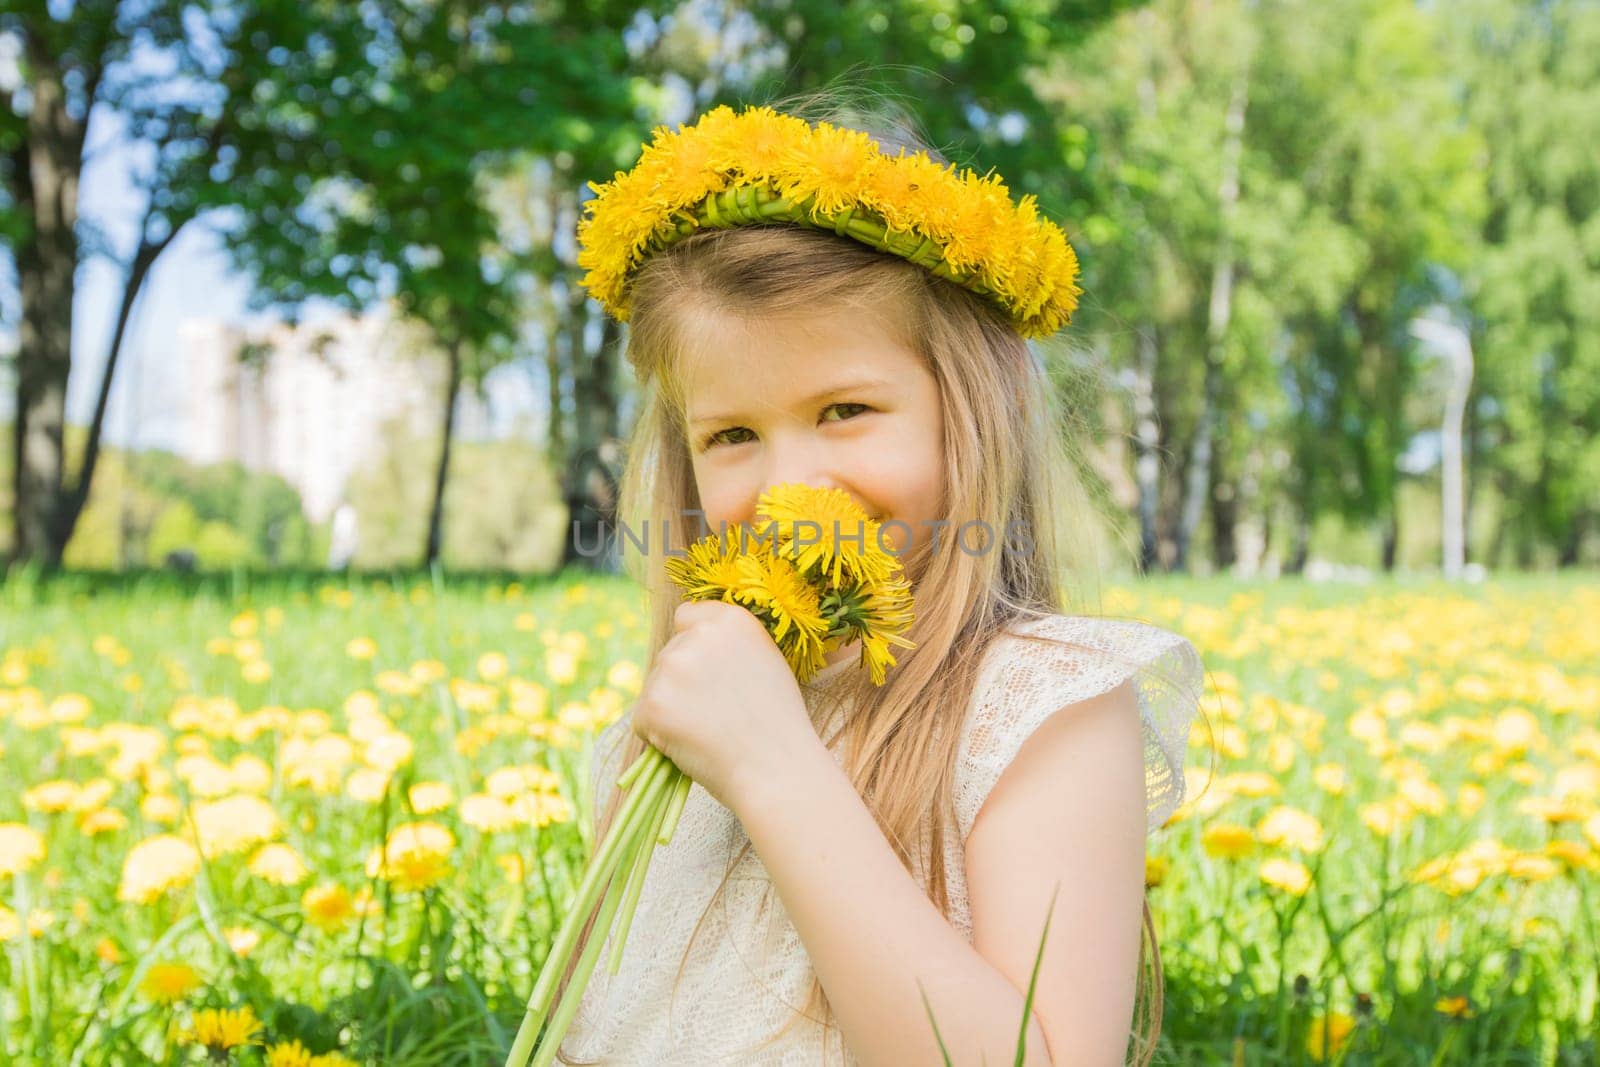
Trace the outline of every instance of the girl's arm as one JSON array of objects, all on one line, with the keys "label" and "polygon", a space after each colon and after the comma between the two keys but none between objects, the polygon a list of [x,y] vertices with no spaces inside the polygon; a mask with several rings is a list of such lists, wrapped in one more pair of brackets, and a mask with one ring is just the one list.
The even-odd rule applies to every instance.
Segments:
[{"label": "girl's arm", "polygon": [[848,778],[819,741],[790,760],[783,771],[738,782],[733,806],[777,888],[832,1005],[846,1043],[864,1067],[944,1063],[918,984],[920,980],[954,1065],[1014,1063],[1026,992],[1052,892],[1061,885],[1027,1031],[1025,1063],[1085,1065],[1123,1063],[1129,1037],[1142,909],[1145,818],[1142,740],[1133,692],[1126,686],[1062,710],[1032,736],[989,796],[968,839],[968,868],[976,947],[954,930],[901,863]]}]

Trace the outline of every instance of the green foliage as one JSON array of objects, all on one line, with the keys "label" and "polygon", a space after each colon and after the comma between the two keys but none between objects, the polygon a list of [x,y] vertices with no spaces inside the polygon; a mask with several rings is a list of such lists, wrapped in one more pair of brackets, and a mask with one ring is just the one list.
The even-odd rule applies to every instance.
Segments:
[{"label": "green foliage", "polygon": [[[450,520],[446,526],[443,559],[448,566],[472,569],[506,569],[526,573],[548,573],[560,563],[568,516],[555,478],[540,451],[522,439],[486,442],[457,442],[452,461],[453,474],[444,503]],[[353,474],[346,492],[358,515],[359,547],[353,564],[359,568],[405,567],[414,564],[425,533],[432,482],[431,458],[437,454],[438,437],[414,437],[402,422],[386,425],[373,461]]]},{"label": "green foliage", "polygon": [[1452,57],[1463,86],[1466,116],[1485,136],[1480,162],[1487,175],[1489,206],[1465,280],[1478,370],[1475,399],[1484,438],[1479,456],[1501,491],[1518,502],[1507,522],[1525,560],[1539,542],[1556,545],[1563,559],[1574,559],[1586,524],[1600,517],[1600,189],[1600,158],[1592,148],[1600,139],[1600,7],[1572,0],[1525,6],[1473,0],[1452,17]]}]

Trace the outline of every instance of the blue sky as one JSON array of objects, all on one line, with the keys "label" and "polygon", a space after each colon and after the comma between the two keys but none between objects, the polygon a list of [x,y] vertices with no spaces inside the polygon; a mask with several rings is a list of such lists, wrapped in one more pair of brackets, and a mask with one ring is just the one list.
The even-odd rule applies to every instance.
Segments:
[{"label": "blue sky", "polygon": [[[249,284],[230,267],[217,235],[201,219],[185,229],[156,263],[134,308],[112,392],[106,438],[116,446],[169,447],[175,446],[179,327],[184,318],[202,317],[242,323],[258,317],[246,312]],[[98,109],[91,122],[80,194],[80,216],[102,232],[117,261],[98,255],[80,266],[74,310],[73,360],[68,392],[68,420],[85,425],[90,420],[107,353],[125,272],[122,265],[132,254],[143,201],[133,178],[136,158],[113,113]],[[15,401],[6,388],[0,406],[8,419]]]}]

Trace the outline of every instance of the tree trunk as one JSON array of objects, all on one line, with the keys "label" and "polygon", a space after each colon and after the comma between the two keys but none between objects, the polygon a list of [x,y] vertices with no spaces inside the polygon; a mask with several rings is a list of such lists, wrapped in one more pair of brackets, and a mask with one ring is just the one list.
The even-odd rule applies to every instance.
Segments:
[{"label": "tree trunk", "polygon": [[1142,574],[1152,572],[1159,560],[1157,516],[1159,502],[1159,429],[1154,398],[1154,384],[1157,367],[1157,342],[1154,325],[1138,331],[1138,351],[1133,391],[1135,464],[1141,544],[1140,565]]},{"label": "tree trunk", "polygon": [[1214,266],[1209,306],[1203,388],[1197,428],[1180,511],[1175,570],[1189,570],[1188,552],[1211,484],[1212,452],[1225,341],[1231,317],[1231,301],[1235,264],[1231,243],[1230,225],[1238,197],[1238,181],[1244,119],[1248,101],[1249,85],[1248,68],[1234,82],[1226,118],[1227,136],[1223,147],[1222,173],[1218,191],[1220,234]]},{"label": "tree trunk", "polygon": [[60,548],[52,535],[63,483],[65,406],[71,355],[75,272],[79,251],[76,227],[83,126],[69,114],[59,65],[28,35],[32,101],[27,121],[26,141],[15,155],[19,206],[30,224],[27,236],[16,247],[15,260],[21,304],[14,431],[14,557],[53,567],[60,563]]},{"label": "tree trunk", "polygon": [[1396,501],[1392,497],[1382,522],[1381,533],[1381,546],[1382,568],[1386,574],[1392,574],[1396,565],[1399,535]]},{"label": "tree trunk", "polygon": [[617,375],[621,337],[621,326],[608,317],[603,319],[599,346],[591,357],[581,343],[590,311],[582,291],[575,286],[569,310],[574,357],[572,365],[574,424],[563,482],[563,494],[568,510],[569,520],[562,566],[574,564],[605,572],[618,570],[616,547],[616,511],[620,478],[620,450]]},{"label": "tree trunk", "polygon": [[1575,567],[1579,562],[1581,552],[1591,515],[1586,512],[1579,512],[1574,518],[1560,547],[1558,566],[1563,569]]},{"label": "tree trunk", "polygon": [[443,503],[447,482],[455,425],[457,396],[462,378],[461,341],[451,340],[446,347],[449,371],[443,406],[442,439],[430,512],[428,533],[423,566],[430,567],[439,560],[442,550]]},{"label": "tree trunk", "polygon": [[1213,536],[1213,558],[1216,571],[1222,573],[1232,570],[1237,562],[1236,524],[1239,488],[1234,478],[1227,447],[1228,441],[1226,434],[1218,434],[1214,439],[1211,483],[1209,488]]},{"label": "tree trunk", "polygon": [[562,403],[562,382],[564,374],[564,363],[561,350],[562,332],[558,324],[553,322],[546,331],[547,405],[550,409],[546,443],[548,460],[559,467],[564,464],[567,435],[565,425],[566,418]]},{"label": "tree trunk", "polygon": [[1482,473],[1480,469],[1477,440],[1480,431],[1477,410],[1478,391],[1475,387],[1465,410],[1465,425],[1462,444],[1465,475],[1463,510],[1463,561],[1469,563],[1475,561],[1472,520],[1474,503],[1478,498]]},{"label": "tree trunk", "polygon": [[70,540],[89,495],[96,466],[115,373],[133,307],[151,268],[175,237],[181,227],[173,227],[163,239],[152,243],[143,237],[148,225],[148,217],[141,229],[141,240],[129,268],[100,382],[95,409],[89,429],[84,453],[71,486],[62,496],[53,521],[51,548],[54,558],[60,558]]}]

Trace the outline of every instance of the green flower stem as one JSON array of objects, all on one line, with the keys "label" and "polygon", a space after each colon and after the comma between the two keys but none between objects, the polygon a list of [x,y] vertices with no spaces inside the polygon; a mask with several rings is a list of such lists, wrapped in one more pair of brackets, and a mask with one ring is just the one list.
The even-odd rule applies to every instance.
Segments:
[{"label": "green flower stem", "polygon": [[[657,789],[658,795],[647,801],[653,816],[645,825],[630,874],[619,917],[613,925],[613,949],[606,968],[613,975],[618,973],[626,939],[662,823],[667,816],[675,784],[670,774]],[[686,777],[679,773],[678,778]]]},{"label": "green flower stem", "polygon": [[640,774],[648,762],[651,755],[654,750],[647,746],[645,750],[619,778],[616,783],[618,790],[626,790]]},{"label": "green flower stem", "polygon": [[644,804],[653,782],[670,774],[674,769],[664,755],[651,748],[646,754],[650,759],[644,782],[626,797],[616,819],[586,871],[539,976],[505,1067],[525,1067],[565,966],[587,917],[593,910],[602,885],[616,869],[620,853],[638,832],[647,813]]},{"label": "green flower stem", "polygon": [[[624,892],[624,880],[614,876],[610,880],[596,920],[593,932],[578,962],[565,996],[557,1008],[531,1067],[549,1067],[553,1062],[560,1044],[581,1000],[581,991],[586,987],[606,938],[604,934],[609,929]],[[627,866],[634,862],[640,851],[651,847],[647,833],[636,826],[624,846],[621,866]],[[646,787],[662,778],[658,774]]]},{"label": "green flower stem", "polygon": [[687,775],[680,775],[674,785],[664,824],[660,829],[657,839],[658,846],[670,844],[693,782]]}]

